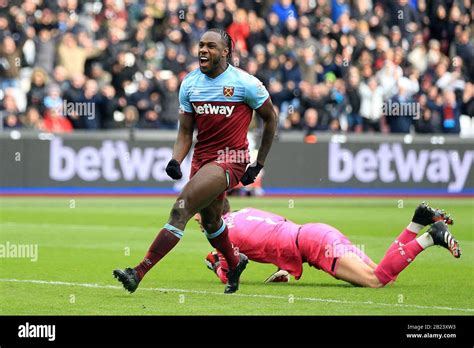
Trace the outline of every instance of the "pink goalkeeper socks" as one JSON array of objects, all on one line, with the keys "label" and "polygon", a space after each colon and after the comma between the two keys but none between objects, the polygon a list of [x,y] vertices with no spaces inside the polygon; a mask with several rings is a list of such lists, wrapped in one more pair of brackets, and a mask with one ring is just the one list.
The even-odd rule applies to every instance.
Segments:
[{"label": "pink goalkeeper socks", "polygon": [[[394,248],[390,251],[389,250],[374,271],[377,277],[382,284],[385,285],[396,278],[398,274],[410,264],[420,252],[424,250],[417,240],[411,240],[405,245]],[[412,234],[416,236],[413,232],[407,232]]]},{"label": "pink goalkeeper socks", "polygon": [[391,245],[387,251],[386,250],[385,256],[386,256],[392,251],[397,249],[400,245],[404,245],[415,239],[417,237],[417,233],[406,228],[403,231]]}]

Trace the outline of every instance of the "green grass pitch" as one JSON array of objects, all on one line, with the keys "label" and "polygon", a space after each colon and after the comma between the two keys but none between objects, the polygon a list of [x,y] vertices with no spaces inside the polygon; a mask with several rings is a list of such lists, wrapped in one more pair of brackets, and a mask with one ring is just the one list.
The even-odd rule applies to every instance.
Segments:
[{"label": "green grass pitch", "polygon": [[[0,258],[0,315],[301,315],[474,315],[474,234],[474,204],[472,199],[447,199],[435,198],[428,200],[433,206],[444,208],[454,216],[455,223],[451,230],[461,244],[463,252],[461,259],[454,259],[445,248],[433,247],[420,254],[417,258],[399,277],[395,284],[381,289],[370,289],[354,287],[306,265],[301,280],[296,281],[292,278],[289,284],[264,284],[263,280],[275,270],[274,266],[250,262],[242,277],[240,290],[234,295],[223,295],[224,286],[205,266],[203,260],[211,248],[194,221],[189,222],[184,238],[172,252],[148,274],[134,294],[127,293],[112,276],[112,269],[136,265],[142,258],[150,243],[167,219],[173,198],[99,198],[63,197],[59,198],[1,198],[0,244],[38,244],[38,259],[35,263],[26,258]],[[290,198],[231,198],[232,209],[250,206],[278,213],[298,223],[323,222],[333,225],[347,235],[355,244],[363,245],[365,251],[375,262],[379,262],[389,245],[408,223],[420,199],[376,198]]]}]

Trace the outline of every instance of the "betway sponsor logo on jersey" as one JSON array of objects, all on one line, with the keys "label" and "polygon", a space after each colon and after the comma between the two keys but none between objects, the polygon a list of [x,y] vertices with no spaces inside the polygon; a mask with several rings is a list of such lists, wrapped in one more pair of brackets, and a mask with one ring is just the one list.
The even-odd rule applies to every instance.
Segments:
[{"label": "betway sponsor logo on jersey", "polygon": [[402,183],[413,182],[417,183],[427,181],[433,184],[447,184],[448,192],[459,192],[463,189],[471,168],[474,157],[474,151],[465,151],[463,157],[458,150],[430,149],[424,149],[418,150],[412,149],[404,151],[401,143],[381,143],[377,149],[363,149],[356,151],[344,148],[338,143],[329,143],[329,180],[336,182],[346,182],[352,179],[365,183],[369,183],[379,180],[385,183],[391,183],[397,181]]},{"label": "betway sponsor logo on jersey", "polygon": [[205,103],[201,105],[197,105],[194,103],[192,103],[193,108],[197,115],[223,115],[226,117],[230,117],[232,114],[235,107],[235,105],[230,106],[228,105],[217,105],[209,103]]},{"label": "betway sponsor logo on jersey", "polygon": [[[168,177],[165,171],[166,166],[172,155],[172,147],[148,147],[144,148],[136,147],[130,147],[128,143],[122,140],[113,141],[109,140],[103,141],[100,147],[86,146],[76,150],[69,146],[64,145],[62,139],[56,138],[51,141],[50,146],[50,155],[49,172],[50,178],[56,181],[67,181],[77,177],[82,180],[91,182],[101,179],[111,182],[120,180],[131,181],[146,181],[150,180],[161,181],[171,181],[172,179]],[[183,172],[188,165],[185,160],[182,164]]]}]

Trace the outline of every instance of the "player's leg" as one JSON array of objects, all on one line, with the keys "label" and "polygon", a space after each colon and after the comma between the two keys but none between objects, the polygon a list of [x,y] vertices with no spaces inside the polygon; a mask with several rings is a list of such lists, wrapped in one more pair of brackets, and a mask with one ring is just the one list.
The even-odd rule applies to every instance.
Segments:
[{"label": "player's leg", "polygon": [[336,259],[335,276],[338,279],[343,280],[357,286],[376,288],[382,287],[383,285],[376,276],[374,272],[374,268],[370,265],[365,262],[357,255],[353,253],[348,253]]},{"label": "player's leg", "polygon": [[[412,220],[408,226],[398,237],[388,250],[380,264],[376,265],[373,261],[365,257],[361,251],[353,246],[347,246],[354,249],[352,255],[346,254],[337,260],[337,264],[336,277],[356,285],[372,287],[380,287],[394,281],[400,272],[408,266],[421,251],[433,245],[441,245],[448,249],[456,257],[460,257],[460,250],[457,242],[448,230],[446,225],[443,220],[449,224],[453,223],[452,219],[444,211],[437,209],[433,209],[423,202],[416,209]],[[430,224],[439,220],[426,233],[417,238],[417,234],[426,225]]]},{"label": "player's leg", "polygon": [[371,269],[375,269],[377,266],[377,264],[370,259],[368,261],[364,261]]},{"label": "player's leg", "polygon": [[239,261],[239,254],[234,249],[229,237],[228,229],[222,217],[223,199],[217,199],[200,211],[201,218],[201,222],[205,232],[204,232],[210,244],[224,256],[230,269],[235,268],[235,267]]},{"label": "player's leg", "polygon": [[335,228],[329,225],[318,223],[320,224],[304,224],[300,230],[298,238],[298,246],[303,259],[307,261],[310,265],[322,270],[334,277],[358,286],[371,287],[378,287],[382,286],[378,279],[374,274],[374,270],[376,265],[362,250],[353,245],[347,237]]},{"label": "player's leg", "polygon": [[383,286],[373,272],[377,266],[363,251],[356,246],[346,237],[340,231],[333,231],[331,236],[324,241],[332,240],[332,245],[325,245],[326,255],[331,264],[331,269],[328,271],[326,262],[322,262],[325,271],[337,278],[348,282],[354,285],[375,288]]},{"label": "player's leg", "polygon": [[201,167],[185,186],[172,208],[168,222],[158,234],[149,249],[142,262],[133,269],[115,270],[113,275],[123,283],[125,288],[131,292],[135,291],[144,275],[176,245],[183,235],[185,226],[192,216],[215,200],[227,187],[227,182],[224,170],[211,162]]},{"label": "player's leg", "polygon": [[205,231],[205,234],[211,245],[219,251],[224,257],[228,265],[226,293],[232,293],[238,290],[240,275],[246,267],[248,262],[248,258],[234,249],[229,237],[229,232],[224,220],[222,218],[223,198],[220,197],[200,211],[201,219],[201,223]]},{"label": "player's leg", "polygon": [[391,245],[386,252],[385,256],[386,255],[400,246],[408,243],[415,239],[417,235],[424,227],[437,221],[444,220],[448,224],[452,225],[453,221],[450,216],[443,211],[443,210],[431,208],[426,202],[422,202],[416,209],[413,216],[411,221],[408,225]]},{"label": "player's leg", "polygon": [[[435,244],[432,235],[443,234],[449,235],[455,241],[447,228],[440,225],[438,229],[432,229],[417,238],[418,233],[426,226],[438,221],[452,225],[453,221],[449,214],[446,214],[444,210],[436,209],[429,206],[426,202],[422,202],[416,209],[412,219],[407,228],[403,231],[389,248],[376,270],[376,274],[382,282],[387,283],[395,280],[399,273],[412,262],[417,255],[426,248]],[[458,247],[457,243],[451,247],[455,248]],[[450,251],[456,256],[456,251]]]},{"label": "player's leg", "polygon": [[401,245],[397,248],[387,253],[378,265],[374,271],[375,274],[381,283],[385,285],[395,280],[399,273],[403,271],[414,260],[417,255],[427,248],[437,244],[449,250],[454,257],[459,258],[461,255],[461,251],[458,242],[450,232],[444,221],[438,221],[432,225],[428,231],[405,245]]},{"label": "player's leg", "polygon": [[174,247],[179,241],[183,235],[186,224],[193,215],[204,207],[210,204],[226,187],[226,180],[222,168],[212,164],[208,164],[204,166],[195,174],[184,188],[174,204],[168,221],[153,242],[144,260],[137,268],[142,278],[145,273]]}]

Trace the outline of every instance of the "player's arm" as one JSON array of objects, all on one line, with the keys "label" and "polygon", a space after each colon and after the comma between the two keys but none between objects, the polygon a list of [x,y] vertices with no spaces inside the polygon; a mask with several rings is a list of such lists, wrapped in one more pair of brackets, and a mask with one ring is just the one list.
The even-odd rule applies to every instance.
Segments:
[{"label": "player's arm", "polygon": [[268,99],[262,106],[255,110],[264,123],[261,143],[258,152],[257,161],[251,164],[248,168],[241,180],[244,185],[248,185],[254,182],[259,173],[264,166],[266,158],[272,145],[277,126],[277,115],[270,97]]},{"label": "player's arm", "polygon": [[174,145],[172,158],[179,162],[181,164],[184,159],[188,153],[192,145],[194,126],[194,120],[192,116],[181,113],[180,116],[179,130],[178,131],[177,139]]},{"label": "player's arm", "polygon": [[182,175],[180,165],[188,153],[192,145],[193,134],[194,128],[194,121],[193,117],[183,112],[180,115],[180,120],[177,138],[173,148],[172,158],[166,167],[166,171],[169,176],[174,179],[181,179]]},{"label": "player's arm", "polygon": [[180,113],[180,119],[178,133],[176,141],[174,145],[172,157],[166,168],[166,171],[169,176],[174,179],[181,179],[182,175],[180,165],[188,153],[192,145],[194,126],[193,110],[188,96],[187,89],[189,80],[185,79],[180,87],[179,91]]},{"label": "player's arm", "polygon": [[263,133],[262,135],[261,144],[258,151],[257,162],[263,166],[272,144],[275,134],[277,126],[277,115],[274,108],[273,104],[270,97],[260,108],[256,110],[257,114],[261,117],[264,123]]}]

